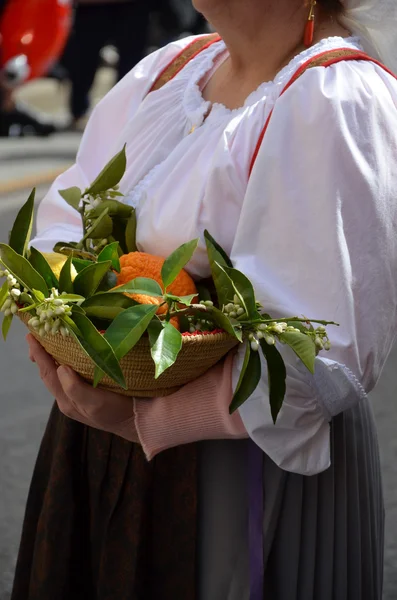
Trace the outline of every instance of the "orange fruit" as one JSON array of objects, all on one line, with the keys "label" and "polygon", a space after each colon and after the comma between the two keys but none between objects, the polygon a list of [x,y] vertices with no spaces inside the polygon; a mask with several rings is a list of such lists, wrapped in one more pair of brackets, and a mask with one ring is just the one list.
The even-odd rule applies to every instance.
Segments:
[{"label": "orange fruit", "polygon": [[[120,261],[121,269],[119,274],[117,274],[117,286],[121,286],[138,277],[146,277],[157,281],[164,292],[164,287],[162,283],[161,272],[165,259],[154,255],[140,252],[133,252],[121,256]],[[197,293],[197,289],[193,280],[185,270],[182,270],[171,285],[166,290],[171,294],[177,296],[185,296]],[[161,304],[163,299],[154,297],[138,294],[129,295],[140,304]],[[165,314],[167,311],[167,305],[158,308],[157,314]],[[172,318],[171,323],[179,329],[179,323],[177,318]]]}]

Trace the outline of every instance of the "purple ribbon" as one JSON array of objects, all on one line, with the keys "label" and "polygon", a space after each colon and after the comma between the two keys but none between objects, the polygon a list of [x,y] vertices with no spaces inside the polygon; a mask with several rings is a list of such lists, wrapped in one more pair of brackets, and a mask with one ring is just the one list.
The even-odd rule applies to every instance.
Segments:
[{"label": "purple ribbon", "polygon": [[250,439],[248,452],[249,494],[249,552],[250,574],[250,600],[264,600],[264,577],[263,526],[264,496],[263,491],[263,478],[264,456],[263,451]]}]

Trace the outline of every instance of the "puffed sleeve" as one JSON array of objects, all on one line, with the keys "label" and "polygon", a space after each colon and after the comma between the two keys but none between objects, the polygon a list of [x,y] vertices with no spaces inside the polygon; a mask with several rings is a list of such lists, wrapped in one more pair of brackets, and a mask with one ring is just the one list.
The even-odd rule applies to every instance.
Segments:
[{"label": "puffed sleeve", "polygon": [[[378,379],[395,338],[397,299],[397,86],[395,81],[374,64],[357,63],[340,63],[328,68],[315,68],[305,74],[278,100],[250,179],[231,256],[236,268],[244,272],[254,283],[258,299],[274,318],[301,315],[309,318],[336,321],[341,327],[328,327],[332,349],[317,356],[314,377],[301,365],[293,351],[282,345],[280,350],[287,365],[287,395],[276,425],[272,423],[269,407],[267,373],[265,368],[261,383],[254,394],[239,411],[250,436],[282,469],[307,475],[324,471],[330,464],[330,443],[329,422],[332,417],[362,401]],[[235,363],[234,382],[236,386],[243,358],[242,352]]]},{"label": "puffed sleeve", "polygon": [[58,192],[63,189],[74,186],[84,189],[92,182],[106,163],[121,149],[125,142],[123,135],[124,128],[137,111],[140,104],[162,71],[193,38],[189,37],[172,43],[145,58],[121,81],[115,86],[95,108],[85,130],[77,156],[76,163],[56,180],[39,206],[37,221],[37,234],[31,245],[44,252],[51,252],[56,241],[79,241],[83,236],[80,215],[64,201]]}]

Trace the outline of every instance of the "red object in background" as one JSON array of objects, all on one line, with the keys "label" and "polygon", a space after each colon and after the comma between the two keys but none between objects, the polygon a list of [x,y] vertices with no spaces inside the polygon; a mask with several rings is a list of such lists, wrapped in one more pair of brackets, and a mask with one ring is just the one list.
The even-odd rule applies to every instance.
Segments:
[{"label": "red object in background", "polygon": [[25,56],[29,67],[24,82],[46,74],[62,53],[70,32],[72,21],[72,0],[8,0],[0,24],[0,68],[4,68],[11,61],[19,56]]}]

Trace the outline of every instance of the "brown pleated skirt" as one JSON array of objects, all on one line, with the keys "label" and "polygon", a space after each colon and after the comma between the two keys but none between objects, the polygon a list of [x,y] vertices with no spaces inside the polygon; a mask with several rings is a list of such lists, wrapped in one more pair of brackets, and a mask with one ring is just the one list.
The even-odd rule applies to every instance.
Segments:
[{"label": "brown pleated skirt", "polygon": [[89,428],[68,419],[54,406],[41,446],[29,494],[12,596],[13,600],[195,600],[195,565],[197,482],[197,448],[193,444],[165,452],[148,464],[140,447],[115,436]]}]

